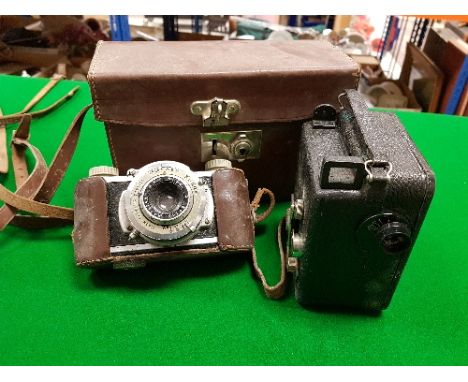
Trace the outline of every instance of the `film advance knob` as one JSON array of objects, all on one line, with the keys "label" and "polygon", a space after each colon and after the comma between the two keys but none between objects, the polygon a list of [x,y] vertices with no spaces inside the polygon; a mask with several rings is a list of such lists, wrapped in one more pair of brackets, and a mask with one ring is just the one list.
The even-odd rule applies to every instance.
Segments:
[{"label": "film advance knob", "polygon": [[89,177],[96,176],[118,176],[119,172],[117,168],[109,166],[98,166],[90,168],[89,173]]},{"label": "film advance knob", "polygon": [[223,168],[232,168],[232,166],[231,161],[224,159],[214,159],[207,161],[205,164],[205,169],[206,171],[218,169]]}]

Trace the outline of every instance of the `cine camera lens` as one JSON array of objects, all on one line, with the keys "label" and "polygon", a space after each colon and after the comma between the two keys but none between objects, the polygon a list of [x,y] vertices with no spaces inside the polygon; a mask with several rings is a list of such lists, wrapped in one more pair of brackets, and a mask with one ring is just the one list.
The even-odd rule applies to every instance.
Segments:
[{"label": "cine camera lens", "polygon": [[175,221],[182,216],[186,212],[189,202],[189,192],[186,186],[182,181],[175,177],[167,176],[163,176],[150,181],[144,190],[142,198],[144,209],[151,220],[168,224]]},{"label": "cine camera lens", "polygon": [[405,223],[395,221],[383,225],[377,233],[381,245],[386,252],[391,253],[399,253],[408,249],[411,245],[411,235],[410,231],[408,227]]}]

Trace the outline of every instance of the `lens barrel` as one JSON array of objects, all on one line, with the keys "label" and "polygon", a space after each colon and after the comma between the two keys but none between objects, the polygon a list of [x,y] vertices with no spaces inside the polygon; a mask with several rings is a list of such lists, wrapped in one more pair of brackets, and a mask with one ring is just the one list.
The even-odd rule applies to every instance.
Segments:
[{"label": "lens barrel", "polygon": [[186,213],[189,203],[189,191],[187,187],[181,180],[174,176],[161,176],[150,181],[145,187],[142,196],[142,207],[143,211],[148,218],[154,222],[162,224],[169,224],[178,220]]}]

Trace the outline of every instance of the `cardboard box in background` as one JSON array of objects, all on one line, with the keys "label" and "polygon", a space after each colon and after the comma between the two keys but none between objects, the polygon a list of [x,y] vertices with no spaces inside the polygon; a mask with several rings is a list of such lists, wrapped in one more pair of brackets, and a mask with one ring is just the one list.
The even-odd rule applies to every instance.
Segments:
[{"label": "cardboard box in background", "polygon": [[438,30],[431,28],[428,33],[424,46],[423,51],[440,69],[443,73],[445,79],[442,85],[441,96],[437,109],[438,112],[462,115],[466,115],[468,112],[467,102],[468,97],[466,87],[466,76],[468,75],[463,73],[464,64],[466,72],[466,63],[468,52],[468,45],[459,35],[449,28],[445,28]]}]

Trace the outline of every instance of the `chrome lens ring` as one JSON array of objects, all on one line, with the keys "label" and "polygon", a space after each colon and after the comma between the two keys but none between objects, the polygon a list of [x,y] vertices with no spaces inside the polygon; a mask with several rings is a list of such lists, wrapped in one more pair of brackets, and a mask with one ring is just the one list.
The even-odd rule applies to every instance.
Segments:
[{"label": "chrome lens ring", "polygon": [[155,223],[163,225],[170,225],[178,223],[186,217],[190,211],[193,205],[193,194],[190,185],[175,175],[166,175],[155,177],[143,186],[140,199],[140,206],[145,216]]},{"label": "chrome lens ring", "polygon": [[[199,178],[186,165],[172,161],[162,161],[149,164],[139,169],[127,189],[122,195],[122,202],[124,203],[126,215],[131,225],[145,240],[163,245],[175,244],[181,241],[187,240],[195,234],[203,219],[206,206],[213,203],[209,187],[201,182]],[[175,188],[182,191],[182,200],[180,211],[171,216],[166,217],[145,206],[145,190],[148,197],[153,183],[157,188],[159,178],[167,180],[171,179]],[[185,196],[184,187],[188,195]]]}]

